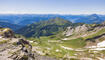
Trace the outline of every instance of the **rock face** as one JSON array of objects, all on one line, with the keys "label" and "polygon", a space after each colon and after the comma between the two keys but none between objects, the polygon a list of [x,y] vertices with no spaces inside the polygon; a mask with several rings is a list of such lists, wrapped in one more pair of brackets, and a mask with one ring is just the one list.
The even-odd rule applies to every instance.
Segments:
[{"label": "rock face", "polygon": [[8,28],[0,28],[0,60],[2,59],[3,60],[57,60],[55,58],[45,57],[47,56],[42,56],[38,54],[34,51],[32,50],[32,46],[29,41],[25,40],[27,39],[19,38],[14,38],[14,34],[12,30]]},{"label": "rock face", "polygon": [[21,46],[20,49],[15,52],[14,53],[14,54],[9,57],[12,58],[14,60],[34,60],[35,58],[34,59],[34,54],[32,54],[32,48],[31,44],[27,41],[23,39],[19,39],[17,43],[18,46]]},{"label": "rock face", "polygon": [[71,27],[67,27],[66,32],[65,30],[64,35],[69,36],[73,35],[74,33],[78,33],[87,31],[89,28],[89,27],[84,24],[85,25],[79,26],[75,27],[77,28],[73,28],[70,26]]},{"label": "rock face", "polygon": [[[36,52],[32,51],[32,47],[31,44],[26,40],[25,39],[20,39],[20,38],[12,38],[11,40],[8,41],[9,38],[5,38],[5,40],[7,40],[8,42],[2,44],[0,44],[0,60],[2,59],[2,60],[56,60],[56,58],[51,58],[52,57],[42,56],[38,54]],[[2,38],[1,38],[2,39]],[[3,39],[4,39],[4,38]]]},{"label": "rock face", "polygon": [[15,37],[15,36],[12,30],[8,28],[0,28],[0,37],[8,38],[12,38]]},{"label": "rock face", "polygon": [[67,30],[63,33],[67,36],[69,36],[73,34],[74,29],[71,27],[67,27]]},{"label": "rock face", "polygon": [[81,25],[83,26],[79,26],[75,28],[75,32],[77,33],[80,32],[84,32],[88,30],[88,27],[85,25]]}]

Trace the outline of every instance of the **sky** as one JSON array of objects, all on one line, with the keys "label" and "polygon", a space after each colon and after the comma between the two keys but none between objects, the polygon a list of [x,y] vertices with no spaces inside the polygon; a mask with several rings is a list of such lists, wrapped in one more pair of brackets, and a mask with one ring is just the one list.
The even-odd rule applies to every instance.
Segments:
[{"label": "sky", "polygon": [[105,14],[105,0],[0,0],[0,14],[11,14],[9,13],[14,14]]}]

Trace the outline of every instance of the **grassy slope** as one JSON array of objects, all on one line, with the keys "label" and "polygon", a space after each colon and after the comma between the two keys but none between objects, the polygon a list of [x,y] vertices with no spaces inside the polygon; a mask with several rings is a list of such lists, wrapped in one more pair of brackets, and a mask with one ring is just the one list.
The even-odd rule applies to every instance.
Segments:
[{"label": "grassy slope", "polygon": [[84,39],[93,38],[93,37],[101,35],[105,33],[105,28],[104,28],[100,30],[94,34],[84,37]]},{"label": "grassy slope", "polygon": [[64,40],[62,44],[65,46],[72,48],[80,48],[84,47],[86,42],[84,42],[86,41],[82,39],[84,38],[76,38],[78,39],[74,39],[65,41]]},{"label": "grassy slope", "polygon": [[[43,51],[43,52],[47,54],[45,55],[52,56],[59,58],[65,57],[63,56],[66,55],[68,53],[69,56],[73,56],[75,53],[75,51],[70,50],[66,50],[62,48],[61,47],[62,43],[61,45],[61,42],[47,42],[50,41],[57,41],[59,40],[52,39],[49,37],[42,37],[39,39],[31,38],[31,40],[35,41],[39,44],[32,43],[33,46],[37,46],[41,48],[40,50],[39,48],[39,51]],[[59,52],[56,52],[56,50],[59,50]],[[49,48],[51,49],[46,49]],[[59,56],[58,57],[58,55],[59,55]]]},{"label": "grassy slope", "polygon": [[[62,35],[61,34],[49,36],[48,37],[44,36],[46,37],[42,37],[39,39],[35,38],[31,38],[27,40],[32,40],[38,43],[39,44],[32,43],[33,46],[37,46],[41,48],[41,49],[38,50],[42,51],[46,53],[46,55],[50,56],[54,56],[59,58],[63,57],[68,53],[69,56],[75,56],[73,55],[77,52],[72,50],[67,50],[63,48],[60,47],[63,46],[72,48],[76,49],[74,48],[81,48],[85,46],[86,44],[86,39],[92,38],[103,34],[105,33],[105,28],[104,28],[95,33],[87,36],[86,37],[82,37],[69,40],[62,41],[61,39],[66,37],[62,37]],[[57,41],[55,42],[47,42],[49,41]],[[61,50],[58,52],[56,52],[56,50]],[[49,48],[50,48],[50,50],[46,49]],[[101,40],[104,38],[99,39]],[[69,38],[68,36],[67,38]],[[70,38],[72,38],[71,36]],[[57,42],[58,41],[60,42]]]}]

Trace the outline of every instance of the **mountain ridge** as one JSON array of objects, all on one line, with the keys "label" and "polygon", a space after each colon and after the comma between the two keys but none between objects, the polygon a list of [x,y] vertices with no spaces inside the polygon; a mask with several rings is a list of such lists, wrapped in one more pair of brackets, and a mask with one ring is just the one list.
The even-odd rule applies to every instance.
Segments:
[{"label": "mountain ridge", "polygon": [[[95,23],[101,23],[103,19],[103,21],[105,21],[104,18],[105,20],[105,15],[94,14],[86,15],[67,15],[53,14],[0,14],[0,21],[4,21],[2,22],[6,21],[7,22],[16,24],[24,26],[28,24],[32,24],[32,23],[46,20],[52,19],[58,17],[72,22],[73,23],[77,23],[77,22],[90,24],[97,22]],[[91,21],[91,17],[89,17],[93,15],[93,16],[97,15],[96,18],[98,16],[100,18],[94,19],[92,20],[95,20],[91,22],[87,21],[89,20]],[[96,20],[98,21],[95,21]],[[87,22],[88,22],[89,23],[87,23]]]},{"label": "mountain ridge", "polygon": [[[45,21],[41,21],[37,23],[34,23],[25,27],[19,30],[22,30],[20,31],[18,30],[17,32],[24,35],[27,35],[31,37],[33,35],[38,36],[42,35],[40,36],[45,36],[43,35],[47,36],[55,34],[57,31],[61,31],[65,29],[65,27],[70,26],[68,25],[72,25],[72,23],[66,20],[59,18],[54,18],[56,19],[52,19]],[[24,30],[25,28],[25,32]],[[20,32],[18,32],[18,31],[19,31]],[[21,33],[21,31],[22,31],[22,32]],[[28,32],[29,31],[31,32]],[[30,34],[31,34],[32,35],[30,35]]]}]

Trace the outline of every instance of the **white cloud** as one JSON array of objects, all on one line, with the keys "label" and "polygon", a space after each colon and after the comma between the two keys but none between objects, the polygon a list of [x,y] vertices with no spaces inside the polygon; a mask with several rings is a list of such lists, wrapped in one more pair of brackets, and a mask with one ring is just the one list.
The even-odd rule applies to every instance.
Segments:
[{"label": "white cloud", "polygon": [[0,11],[0,14],[105,14],[105,12],[103,11],[84,11],[78,12],[80,11],[67,12],[60,12],[62,11],[57,12],[53,12],[41,11],[42,12],[38,11],[34,11],[36,12],[30,11]]}]

